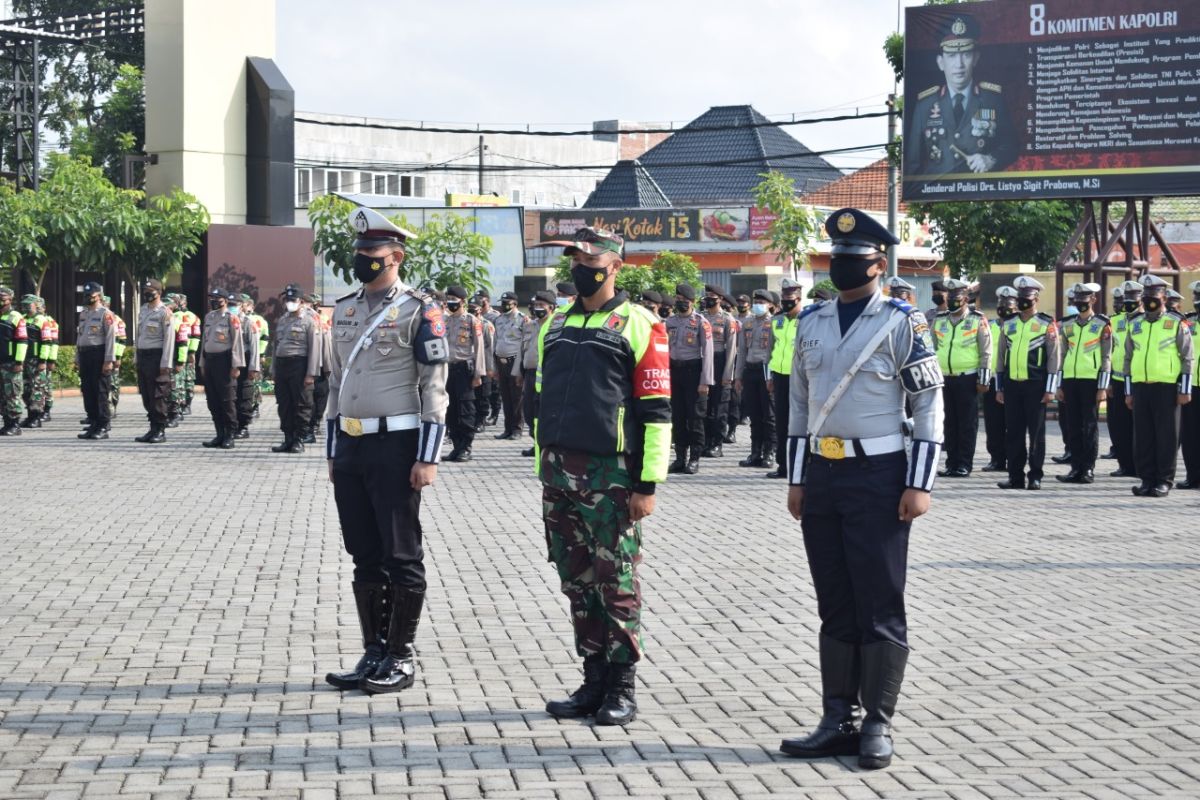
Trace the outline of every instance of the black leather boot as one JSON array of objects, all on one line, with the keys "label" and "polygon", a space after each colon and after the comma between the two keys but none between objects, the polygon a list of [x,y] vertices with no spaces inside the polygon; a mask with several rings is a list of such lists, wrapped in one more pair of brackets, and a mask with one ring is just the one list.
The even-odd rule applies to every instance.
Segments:
[{"label": "black leather boot", "polygon": [[414,653],[411,647],[420,618],[424,597],[424,590],[419,591],[393,586],[391,594],[391,614],[388,630],[385,656],[372,674],[363,678],[359,685],[362,690],[370,694],[397,692],[410,687],[415,681]]},{"label": "black leather boot", "polygon": [[206,448],[216,448],[220,446],[224,436],[223,426],[219,424],[215,424],[216,434],[213,439],[203,442],[202,446]]},{"label": "black leather boot", "polygon": [[363,639],[364,653],[352,670],[345,672],[329,673],[324,677],[327,683],[341,690],[357,689],[363,679],[375,671],[385,656],[384,634],[388,626],[390,596],[389,585],[378,583],[354,582],[352,585]]},{"label": "black leather boot", "polygon": [[42,422],[43,412],[31,411],[28,414],[26,419],[20,423],[20,427],[30,429],[42,427]]},{"label": "black leather boot", "polygon": [[289,452],[294,440],[291,434],[286,434],[284,441],[280,444],[271,448],[272,453],[284,453]]},{"label": "black leather boot", "polygon": [[699,470],[700,458],[700,454],[697,449],[692,448],[690,452],[690,457],[683,471],[686,474],[697,474]]},{"label": "black leather boot", "polygon": [[684,472],[686,467],[686,462],[684,457],[681,456],[676,458],[674,462],[668,467],[668,473],[675,474]]},{"label": "black leather boot", "polygon": [[723,457],[723,444],[717,443],[704,450],[702,454],[704,458],[716,458]]},{"label": "black leather boot", "polygon": [[786,755],[802,758],[819,758],[859,754],[860,739],[857,728],[858,716],[858,695],[860,679],[859,647],[855,644],[840,641],[822,634],[819,642],[823,715],[815,731],[804,737],[784,740],[779,749]]},{"label": "black leather boot", "polygon": [[634,721],[637,715],[637,706],[635,694],[636,663],[617,663],[609,664],[606,690],[603,703],[595,714],[595,724],[609,726],[623,726]]},{"label": "black leather boot", "polygon": [[18,420],[14,418],[4,417],[3,420],[3,427],[0,427],[0,436],[17,436],[21,435],[21,427],[18,423]]},{"label": "black leather boot", "polygon": [[891,722],[902,683],[909,650],[890,642],[878,642],[860,647],[861,667],[860,694],[865,715],[862,726],[859,754],[859,766],[864,769],[881,769],[890,765],[894,753],[891,732]]},{"label": "black leather boot", "polygon": [[739,467],[763,467],[763,462],[762,449],[761,443],[751,442],[750,452],[747,458],[738,462]]},{"label": "black leather boot", "polygon": [[162,443],[166,441],[165,432],[165,425],[160,424],[151,425],[152,427],[149,438],[146,441],[146,443],[153,444]]},{"label": "black leather boot", "polygon": [[587,656],[583,662],[583,684],[565,700],[551,700],[546,705],[546,712],[558,718],[578,718],[595,714],[604,703],[608,668],[606,655],[602,653]]}]

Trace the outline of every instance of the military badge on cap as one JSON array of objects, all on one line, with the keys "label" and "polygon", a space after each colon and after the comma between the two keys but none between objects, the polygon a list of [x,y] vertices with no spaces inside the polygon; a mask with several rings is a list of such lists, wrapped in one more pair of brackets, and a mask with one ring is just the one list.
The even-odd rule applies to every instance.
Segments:
[{"label": "military badge on cap", "polygon": [[416,234],[397,225],[375,210],[361,206],[350,213],[349,220],[357,235],[353,245],[354,249],[371,249],[385,244],[394,243],[404,244],[409,238],[416,238]]},{"label": "military badge on cap", "polygon": [[838,216],[837,223],[838,230],[843,233],[849,233],[854,230],[856,223],[855,217],[852,213],[846,212]]}]

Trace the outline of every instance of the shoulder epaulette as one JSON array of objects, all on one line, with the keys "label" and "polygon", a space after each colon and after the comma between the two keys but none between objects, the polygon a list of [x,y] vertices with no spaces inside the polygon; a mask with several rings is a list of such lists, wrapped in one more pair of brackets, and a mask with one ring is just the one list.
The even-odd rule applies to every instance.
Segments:
[{"label": "shoulder epaulette", "polygon": [[420,301],[423,305],[428,305],[434,303],[434,298],[427,293],[415,288],[408,288],[403,292]]},{"label": "shoulder epaulette", "polygon": [[940,85],[935,85],[924,90],[918,94],[918,100],[921,100],[938,93],[940,90]]},{"label": "shoulder epaulette", "polygon": [[826,306],[829,301],[821,300],[802,309],[797,319],[802,319],[820,309]]},{"label": "shoulder epaulette", "polygon": [[1111,324],[1111,319],[1107,316],[1103,314],[1097,313],[1093,316],[1097,319],[1104,322],[1106,324]]},{"label": "shoulder epaulette", "polygon": [[989,91],[997,93],[1001,93],[1001,85],[994,83],[981,81],[979,84],[980,88]]},{"label": "shoulder epaulette", "polygon": [[336,299],[335,302],[340,302],[354,297],[359,294],[359,290],[355,289]]},{"label": "shoulder epaulette", "polygon": [[1186,316],[1182,313],[1177,311],[1171,310],[1167,310],[1165,315],[1171,316],[1176,319],[1181,320],[1186,320]]},{"label": "shoulder epaulette", "polygon": [[1056,322],[1055,318],[1051,315],[1045,312],[1038,311],[1034,316],[1048,322]]},{"label": "shoulder epaulette", "polygon": [[[915,307],[908,303],[898,298],[893,298],[889,297],[886,302],[893,307],[903,312],[908,315],[910,315],[915,311]],[[949,312],[941,312],[945,314]]]}]

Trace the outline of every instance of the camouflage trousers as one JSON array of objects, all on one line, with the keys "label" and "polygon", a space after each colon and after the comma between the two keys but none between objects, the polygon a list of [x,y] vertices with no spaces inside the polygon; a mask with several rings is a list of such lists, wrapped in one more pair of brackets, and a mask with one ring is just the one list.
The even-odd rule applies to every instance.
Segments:
[{"label": "camouflage trousers", "polygon": [[120,398],[121,381],[120,374],[120,367],[116,366],[110,374],[111,388],[108,400],[110,418],[116,415],[116,411]]},{"label": "camouflage trousers", "polygon": [[168,398],[168,417],[178,416],[182,408],[186,403],[186,367],[177,371],[172,371],[171,378],[171,389]]},{"label": "camouflage trousers", "polygon": [[17,363],[0,365],[0,411],[6,420],[19,420],[25,412],[25,405],[23,399],[23,391],[24,379],[22,367]]},{"label": "camouflage trousers", "polygon": [[543,510],[550,561],[557,566],[563,592],[568,598],[578,656],[606,653],[611,663],[632,663],[641,659],[641,591],[637,572],[641,559],[641,527],[629,519],[632,480],[621,457],[548,450],[541,453],[540,474],[543,485]]},{"label": "camouflage trousers", "polygon": [[193,400],[197,374],[196,364],[192,363],[187,363],[182,372],[184,378],[185,396],[184,405],[190,406]]},{"label": "camouflage trousers", "polygon": [[47,403],[52,390],[51,384],[50,373],[43,368],[42,362],[30,359],[25,362],[24,375],[24,401],[29,412],[43,412],[48,407]]}]

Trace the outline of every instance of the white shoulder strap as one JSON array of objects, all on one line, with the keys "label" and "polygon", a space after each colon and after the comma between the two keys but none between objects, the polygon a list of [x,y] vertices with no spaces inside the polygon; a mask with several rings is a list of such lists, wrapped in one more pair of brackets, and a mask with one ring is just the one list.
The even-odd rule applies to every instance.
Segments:
[{"label": "white shoulder strap", "polygon": [[819,411],[816,417],[810,420],[809,433],[810,437],[816,437],[819,433],[826,420],[842,396],[848,388],[853,378],[865,363],[875,352],[881,343],[902,323],[907,319],[907,314],[893,314],[891,319],[881,328],[862,350],[855,361],[832,391]]},{"label": "white shoulder strap", "polygon": [[377,317],[365,330],[355,345],[344,366],[342,375],[349,374],[352,364],[369,340],[371,335],[386,318],[388,310],[399,307],[409,300],[416,300],[408,292],[401,291],[398,297],[381,309]]}]

